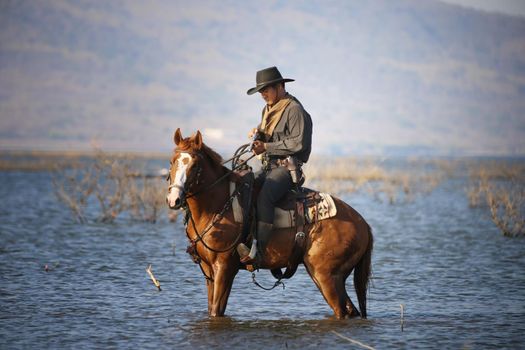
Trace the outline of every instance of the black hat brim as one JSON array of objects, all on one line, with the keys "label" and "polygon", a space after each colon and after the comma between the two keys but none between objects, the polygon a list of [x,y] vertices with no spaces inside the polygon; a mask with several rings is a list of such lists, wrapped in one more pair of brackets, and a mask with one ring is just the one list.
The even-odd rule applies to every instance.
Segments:
[{"label": "black hat brim", "polygon": [[294,79],[282,78],[283,79],[278,79],[266,82],[262,84],[252,88],[247,91],[247,94],[250,95],[254,94],[254,93],[258,92],[268,86],[282,82],[291,82],[295,81]]}]

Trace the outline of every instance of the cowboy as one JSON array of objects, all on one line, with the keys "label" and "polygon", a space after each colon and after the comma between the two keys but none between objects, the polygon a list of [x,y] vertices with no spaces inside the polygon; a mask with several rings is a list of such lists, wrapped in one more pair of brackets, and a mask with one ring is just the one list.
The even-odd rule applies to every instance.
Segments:
[{"label": "cowboy", "polygon": [[237,247],[242,262],[246,264],[252,264],[257,261],[262,261],[262,255],[272,232],[273,226],[275,205],[294,185],[298,180],[288,171],[307,162],[311,151],[312,127],[312,120],[299,101],[285,90],[285,83],[295,81],[291,79],[284,79],[276,67],[271,67],[256,72],[256,86],[247,91],[248,96],[259,92],[266,103],[263,109],[261,123],[248,134],[253,139],[252,150],[256,155],[262,155],[263,168],[255,174],[255,182],[262,185],[257,201],[257,237],[253,242],[251,250],[242,243]]}]

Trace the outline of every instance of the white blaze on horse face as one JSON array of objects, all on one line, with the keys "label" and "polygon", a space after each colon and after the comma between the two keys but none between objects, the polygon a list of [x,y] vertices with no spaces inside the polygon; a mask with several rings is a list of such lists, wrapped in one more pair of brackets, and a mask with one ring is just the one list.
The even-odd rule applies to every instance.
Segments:
[{"label": "white blaze on horse face", "polygon": [[175,207],[177,199],[180,199],[181,193],[185,186],[186,176],[187,170],[191,162],[192,158],[190,154],[186,153],[179,153],[181,154],[174,165],[176,170],[174,177],[173,182],[170,186],[170,189],[168,195],[168,203],[170,207]]}]

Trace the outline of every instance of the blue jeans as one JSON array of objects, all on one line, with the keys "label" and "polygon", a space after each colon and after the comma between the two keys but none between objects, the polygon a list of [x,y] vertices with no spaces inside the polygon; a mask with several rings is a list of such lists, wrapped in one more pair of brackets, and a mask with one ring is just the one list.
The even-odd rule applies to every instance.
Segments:
[{"label": "blue jeans", "polygon": [[273,224],[274,218],[274,211],[276,203],[292,188],[293,184],[289,171],[286,167],[280,166],[267,171],[263,170],[255,173],[255,183],[259,186],[262,182],[262,187],[259,193],[257,201],[257,220],[260,222],[264,222],[269,224]]}]

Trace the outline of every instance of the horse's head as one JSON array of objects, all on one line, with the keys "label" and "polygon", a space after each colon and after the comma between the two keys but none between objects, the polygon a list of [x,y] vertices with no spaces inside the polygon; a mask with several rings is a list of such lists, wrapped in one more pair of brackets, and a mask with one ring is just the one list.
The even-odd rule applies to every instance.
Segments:
[{"label": "horse's head", "polygon": [[174,134],[174,140],[176,147],[170,163],[170,168],[168,178],[169,184],[167,198],[167,203],[171,209],[180,209],[184,202],[187,194],[191,190],[193,186],[198,184],[202,170],[202,166],[198,160],[203,156],[199,153],[203,146],[202,137],[200,131],[188,138],[183,138],[179,127]]}]

